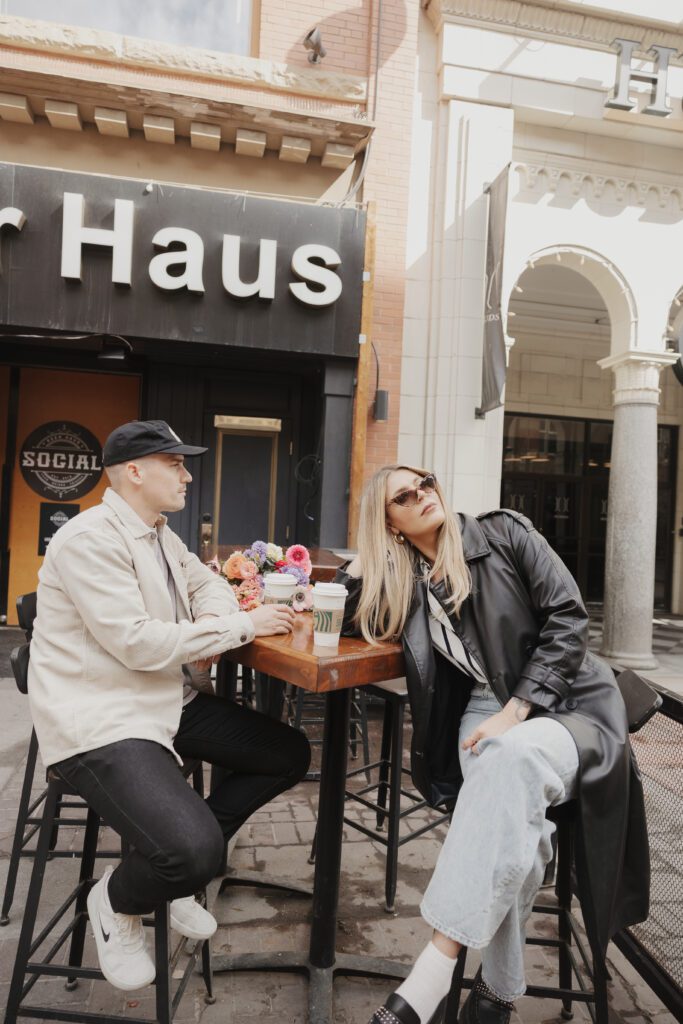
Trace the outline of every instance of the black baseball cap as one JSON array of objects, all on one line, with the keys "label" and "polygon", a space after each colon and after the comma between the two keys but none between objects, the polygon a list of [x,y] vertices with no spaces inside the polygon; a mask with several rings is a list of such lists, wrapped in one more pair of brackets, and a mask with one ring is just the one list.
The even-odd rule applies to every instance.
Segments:
[{"label": "black baseball cap", "polygon": [[108,436],[103,448],[103,463],[105,467],[116,465],[149,455],[158,453],[179,454],[190,456],[202,455],[208,448],[184,444],[178,436],[165,421],[160,420],[140,421],[136,420],[119,426]]}]

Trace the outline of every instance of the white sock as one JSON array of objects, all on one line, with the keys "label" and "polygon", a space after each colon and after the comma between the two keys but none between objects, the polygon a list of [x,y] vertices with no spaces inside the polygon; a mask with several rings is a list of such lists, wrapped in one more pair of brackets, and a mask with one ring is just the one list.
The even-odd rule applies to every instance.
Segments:
[{"label": "white sock", "polygon": [[417,959],[409,975],[396,991],[417,1013],[422,1024],[428,1024],[442,999],[448,994],[457,960],[442,953],[431,940]]}]

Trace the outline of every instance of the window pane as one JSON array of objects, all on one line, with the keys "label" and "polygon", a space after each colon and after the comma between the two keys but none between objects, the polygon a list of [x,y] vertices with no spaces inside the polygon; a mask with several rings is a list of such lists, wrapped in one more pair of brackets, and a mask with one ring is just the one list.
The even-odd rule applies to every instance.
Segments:
[{"label": "window pane", "polygon": [[658,481],[663,484],[673,482],[673,456],[674,428],[669,426],[658,426]]},{"label": "window pane", "polygon": [[136,0],[111,0],[107,3],[95,3],[91,0],[60,0],[59,4],[51,0],[0,0],[0,13],[20,16],[108,31],[180,45],[248,55],[251,51],[251,0],[146,0],[145,4]]},{"label": "window pane", "polygon": [[599,473],[609,472],[611,459],[611,449],[613,426],[612,422],[590,422],[589,444],[587,468],[589,473]]},{"label": "window pane", "polygon": [[580,421],[507,414],[505,418],[503,473],[531,473],[580,475],[583,469],[584,423]]}]

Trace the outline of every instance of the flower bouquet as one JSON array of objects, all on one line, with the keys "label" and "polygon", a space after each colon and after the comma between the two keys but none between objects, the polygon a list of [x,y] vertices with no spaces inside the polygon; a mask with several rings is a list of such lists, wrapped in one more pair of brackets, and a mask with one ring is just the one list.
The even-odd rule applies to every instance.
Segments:
[{"label": "flower bouquet", "polygon": [[308,549],[300,544],[292,545],[285,550],[276,544],[257,541],[243,551],[235,551],[222,565],[215,556],[208,564],[211,569],[225,578],[233,589],[241,610],[248,611],[257,607],[263,600],[266,576],[271,573],[288,573],[297,579],[297,587],[293,596],[292,607],[297,612],[312,608],[312,595],[310,581],[312,566]]}]

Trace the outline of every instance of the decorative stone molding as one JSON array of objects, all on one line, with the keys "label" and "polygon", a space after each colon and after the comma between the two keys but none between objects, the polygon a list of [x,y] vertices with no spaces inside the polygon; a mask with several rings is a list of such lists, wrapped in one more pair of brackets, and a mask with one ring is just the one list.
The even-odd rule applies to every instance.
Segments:
[{"label": "decorative stone molding", "polygon": [[96,30],[0,14],[0,46],[47,55],[54,55],[112,65],[121,68],[169,73],[315,97],[322,99],[364,104],[367,99],[367,79],[320,68],[300,71],[283,64],[251,57],[175,45]]},{"label": "decorative stone molding", "polygon": [[626,177],[606,165],[586,164],[581,161],[566,160],[562,164],[539,161],[516,162],[513,166],[519,175],[521,189],[539,195],[557,192],[563,188],[572,197],[599,200],[604,198],[606,189],[610,187],[614,189],[614,200],[626,206],[645,206],[651,197],[661,209],[669,208],[683,212],[683,187],[678,177],[671,175],[668,180],[643,180],[634,173]]},{"label": "decorative stone molding", "polygon": [[598,365],[604,369],[613,369],[615,377],[615,386],[613,390],[613,405],[658,405],[660,393],[659,378],[662,369],[676,362],[679,357],[678,353],[666,352],[629,352],[599,360]]},{"label": "decorative stone molding", "polygon": [[[645,57],[649,48],[656,43],[679,51],[683,51],[683,32],[669,30],[661,25],[648,25],[644,22],[585,13],[574,6],[559,0],[550,7],[541,2],[531,3],[520,0],[431,0],[426,11],[439,32],[444,22],[465,21],[480,24],[484,23],[520,34],[544,37],[556,37],[568,42],[611,51],[613,40],[617,37],[641,40],[642,48],[635,54]],[[683,64],[683,58],[673,57],[672,64]]]}]

